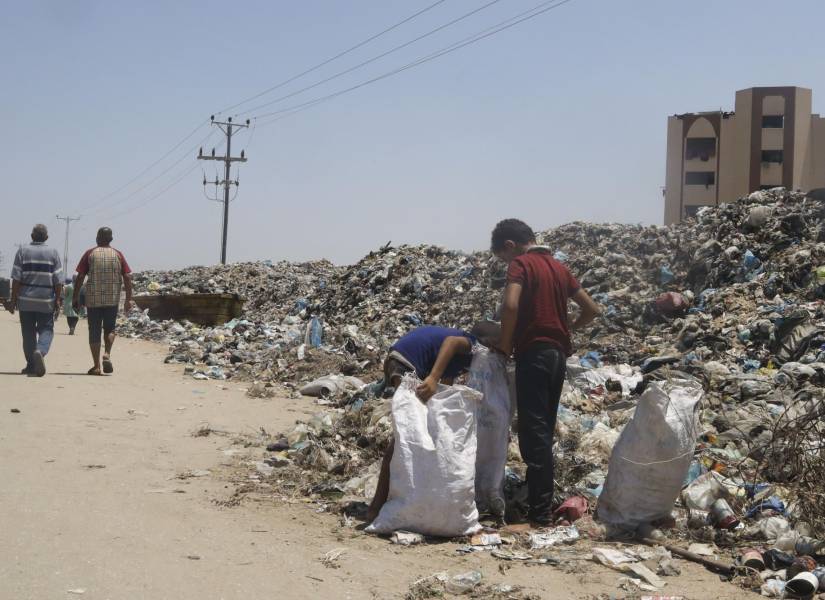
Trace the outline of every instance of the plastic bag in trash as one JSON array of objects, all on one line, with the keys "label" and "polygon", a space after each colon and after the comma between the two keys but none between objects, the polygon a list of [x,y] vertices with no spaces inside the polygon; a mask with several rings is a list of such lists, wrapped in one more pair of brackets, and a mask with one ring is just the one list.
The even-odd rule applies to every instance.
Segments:
[{"label": "plastic bag in trash", "polygon": [[351,391],[358,391],[367,385],[363,381],[355,377],[336,375],[331,375],[319,378],[306,385],[299,390],[302,395],[314,397],[320,397],[333,396]]},{"label": "plastic bag in trash", "polygon": [[633,418],[624,428],[611,454],[607,478],[597,506],[598,518],[606,524],[631,529],[670,515],[691,462],[698,428],[697,407],[704,393],[701,385],[695,380],[676,379],[663,383],[651,383],[640,398]]},{"label": "plastic bag in trash", "polygon": [[696,510],[709,511],[714,502],[720,498],[729,498],[735,495],[737,486],[716,471],[710,471],[700,476],[684,489],[682,493],[682,498],[686,507],[692,510]]},{"label": "plastic bag in trash", "polygon": [[466,386],[439,386],[438,392],[426,403],[421,403],[414,390],[421,383],[413,374],[407,374],[392,399],[392,411],[394,423],[394,450],[390,468],[390,483],[389,496],[376,519],[366,530],[370,532],[388,534],[400,529],[429,535],[449,537],[468,535],[480,530],[475,499],[476,419],[481,393]]}]

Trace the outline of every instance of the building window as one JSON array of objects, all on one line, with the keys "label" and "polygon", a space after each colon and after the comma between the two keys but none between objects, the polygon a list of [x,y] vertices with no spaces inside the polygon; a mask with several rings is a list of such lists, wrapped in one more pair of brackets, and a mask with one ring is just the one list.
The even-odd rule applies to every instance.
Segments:
[{"label": "building window", "polygon": [[691,218],[695,217],[700,209],[705,208],[705,205],[689,205],[684,207],[684,218]]},{"label": "building window", "polygon": [[689,171],[685,173],[685,185],[703,185],[707,187],[715,184],[715,172],[691,172]]},{"label": "building window", "polygon": [[689,160],[698,159],[703,161],[707,161],[716,156],[716,138],[709,137],[686,138],[685,160]]},{"label": "building window", "polygon": [[784,127],[784,115],[766,115],[762,117],[762,127],[765,128],[780,128],[780,129]]},{"label": "building window", "polygon": [[761,159],[762,163],[777,163],[781,164],[783,161],[783,150],[761,150]]}]

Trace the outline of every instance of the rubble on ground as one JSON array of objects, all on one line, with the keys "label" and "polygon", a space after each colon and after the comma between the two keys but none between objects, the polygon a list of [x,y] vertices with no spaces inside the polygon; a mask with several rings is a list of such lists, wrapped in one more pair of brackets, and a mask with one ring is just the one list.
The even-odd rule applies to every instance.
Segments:
[{"label": "rubble on ground", "polygon": [[[736,202],[701,209],[694,220],[668,227],[573,223],[539,234],[539,242],[549,246],[604,309],[603,318],[576,338],[577,355],[571,359],[559,414],[556,447],[559,500],[582,495],[593,506],[602,490],[613,445],[633,414],[639,395],[654,381],[697,380],[705,388],[698,415],[700,431],[681,494],[671,518],[648,528],[643,535],[684,545],[705,544],[721,560],[732,560],[754,549],[765,564],[737,569],[737,581],[766,595],[782,591],[798,569],[807,572],[825,557],[825,510],[822,476],[825,471],[825,308],[825,203],[777,188],[756,192]],[[176,322],[156,323],[141,315],[130,316],[125,328],[134,335],[169,343],[169,362],[188,363],[204,377],[279,383],[300,388],[322,376],[355,376],[366,382],[380,378],[381,360],[392,341],[421,323],[464,327],[494,314],[504,281],[504,267],[487,253],[464,254],[427,246],[387,246],[346,268],[322,263],[255,263],[135,275],[138,292],[160,293],[232,291],[247,297],[244,318],[211,328]],[[267,458],[282,491],[315,498],[326,506],[344,506],[345,513],[374,492],[379,459],[392,433],[388,402],[381,400],[381,385],[325,393],[325,410],[272,442]],[[514,440],[507,472],[508,519],[518,518],[525,494],[522,466]],[[657,581],[623,566],[625,585],[645,590]],[[807,554],[814,563],[794,567]],[[604,534],[594,525],[591,532],[595,540]],[[675,572],[666,564],[663,576]],[[535,559],[530,548],[520,552]]]}]

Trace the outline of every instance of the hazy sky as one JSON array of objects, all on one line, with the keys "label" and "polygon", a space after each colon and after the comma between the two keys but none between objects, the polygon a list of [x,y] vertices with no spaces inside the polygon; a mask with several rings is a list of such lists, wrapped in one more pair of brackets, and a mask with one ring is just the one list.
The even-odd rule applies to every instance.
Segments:
[{"label": "hazy sky", "polygon": [[[695,0],[573,0],[559,8],[458,51],[290,116],[237,136],[232,150],[245,148],[249,162],[240,166],[240,192],[230,209],[229,260],[328,258],[339,263],[351,263],[383,243],[433,243],[466,250],[486,248],[491,227],[501,218],[517,215],[538,230],[575,220],[661,223],[667,115],[682,112],[733,108],[735,90],[756,85],[798,85],[814,89],[814,112],[825,112],[825,43],[818,29],[825,16],[823,0]],[[51,242],[62,251],[64,234],[55,214],[83,215],[70,237],[73,266],[103,223],[114,228],[116,242],[136,269],[215,263],[219,258],[220,207],[203,196],[202,169],[214,180],[216,163],[195,161],[195,145],[210,132],[209,115],[297,74],[432,4],[434,0],[372,0],[273,2],[32,0],[5,4],[0,25],[0,130],[3,191],[0,215],[0,252],[8,256],[39,220],[51,227]],[[368,80],[445,47],[537,5],[541,0],[500,0],[471,17],[351,73],[241,118],[287,108]],[[352,53],[229,114],[290,94],[397,46],[481,6],[491,0],[444,0],[435,8]],[[107,197],[164,155],[200,123],[204,127],[123,191]],[[217,134],[204,147],[223,151]]]}]

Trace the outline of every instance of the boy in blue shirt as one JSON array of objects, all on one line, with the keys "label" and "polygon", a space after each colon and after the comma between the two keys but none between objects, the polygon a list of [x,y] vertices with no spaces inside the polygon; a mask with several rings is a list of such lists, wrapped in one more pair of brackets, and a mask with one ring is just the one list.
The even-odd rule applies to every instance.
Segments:
[{"label": "boy in blue shirt", "polygon": [[[489,347],[498,342],[498,325],[490,322],[483,322],[474,326],[470,334],[462,330],[435,326],[420,327],[406,334],[391,347],[384,365],[384,381],[389,386],[397,388],[405,374],[413,372],[422,380],[415,393],[422,402],[426,402],[436,393],[439,383],[451,385],[454,379],[468,370],[472,359],[472,348],[477,341]],[[373,521],[388,498],[389,488],[389,469],[395,443],[392,439],[383,458],[375,495],[368,509],[367,521]]]}]

